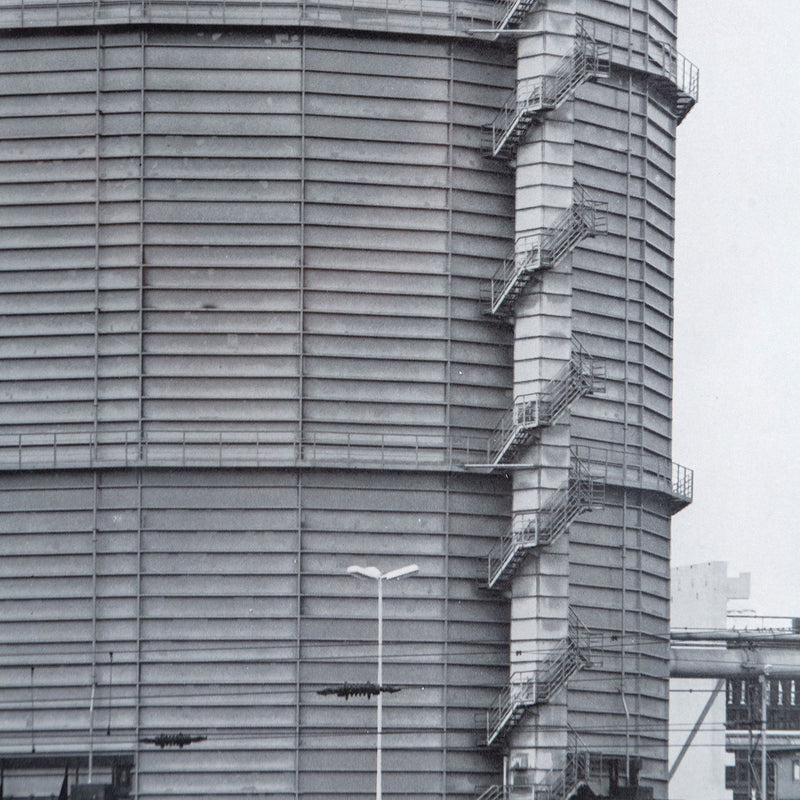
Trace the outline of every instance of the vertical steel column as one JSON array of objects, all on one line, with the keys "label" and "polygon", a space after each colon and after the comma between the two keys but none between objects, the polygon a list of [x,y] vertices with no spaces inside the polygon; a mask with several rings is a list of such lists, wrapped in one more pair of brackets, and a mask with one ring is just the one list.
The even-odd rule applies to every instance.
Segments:
[{"label": "vertical steel column", "polygon": [[300,128],[299,151],[300,187],[299,210],[299,245],[298,268],[298,422],[298,437],[297,452],[299,460],[303,459],[305,388],[304,376],[305,364],[304,356],[305,344],[305,316],[304,312],[306,275],[305,268],[305,250],[304,246],[305,234],[306,168],[305,149],[306,145],[305,134],[306,99],[306,40],[307,34],[304,29],[300,35],[301,42],[300,65]]},{"label": "vertical steel column", "polygon": [[445,393],[445,431],[448,441],[452,440],[451,422],[452,408],[452,314],[453,307],[452,298],[453,277],[452,270],[453,214],[454,195],[453,180],[453,168],[454,148],[453,144],[454,122],[454,43],[449,44],[447,132],[447,146],[448,150],[446,203],[447,207],[446,262],[447,277],[446,318],[446,338]]},{"label": "vertical steel column", "polygon": [[138,449],[140,460],[145,458],[144,441],[143,401],[144,385],[143,375],[144,369],[144,274],[145,252],[144,238],[145,234],[145,156],[146,138],[145,134],[146,112],[146,31],[142,30],[140,34],[140,104],[139,203],[139,249],[137,286],[138,290],[138,351],[137,430]]},{"label": "vertical steel column", "polygon": [[296,538],[295,561],[296,566],[295,587],[295,607],[296,611],[295,628],[295,712],[296,716],[295,741],[295,781],[294,792],[295,800],[300,800],[300,785],[302,734],[301,721],[302,708],[301,703],[301,646],[302,588],[301,584],[302,564],[302,520],[303,498],[303,469],[296,469]]},{"label": "vertical steel column", "polygon": [[443,800],[447,800],[448,760],[449,744],[448,740],[449,684],[450,673],[449,669],[450,661],[449,643],[450,639],[450,617],[451,607],[449,602],[450,582],[450,563],[449,559],[450,545],[451,505],[451,486],[452,472],[446,472],[444,478],[445,503],[444,526],[444,632],[443,657],[443,723],[441,796]]},{"label": "vertical steel column", "polygon": [[135,470],[137,503],[136,511],[137,521],[136,539],[137,543],[136,564],[136,624],[135,661],[135,684],[133,701],[135,705],[134,770],[133,795],[132,800],[138,800],[140,784],[140,746],[142,711],[141,706],[142,695],[141,691],[142,683],[142,648],[143,612],[142,589],[143,537],[143,472],[141,468]]},{"label": "vertical steel column", "polygon": [[101,144],[102,127],[101,104],[101,88],[103,61],[102,34],[99,28],[96,33],[96,57],[95,62],[96,70],[95,101],[95,154],[94,241],[94,352],[92,441],[88,450],[90,461],[95,462],[97,455],[97,444],[99,424],[99,392],[100,296],[100,204],[101,182]]},{"label": "vertical steel column", "polygon": [[[624,313],[625,325],[623,354],[623,477],[626,473],[626,465],[628,441],[630,355],[628,337],[631,254],[631,178],[632,162],[633,90],[632,74],[628,70],[627,79],[626,161],[625,228],[625,308]],[[626,681],[627,677],[625,644],[627,633],[627,540],[628,508],[628,492],[623,480],[621,491],[622,495],[621,550],[620,554],[621,581],[620,638],[621,645],[619,658],[620,668],[620,695],[625,718],[625,751],[626,775],[629,775],[631,751],[630,738],[630,713],[626,696]],[[630,65],[633,34],[633,3],[628,3],[628,64]]]},{"label": "vertical steel column", "polygon": [[378,632],[377,637],[377,701],[376,706],[377,710],[376,729],[376,800],[382,800],[382,747],[383,685],[383,586],[384,580],[382,575],[377,581],[377,590],[378,594],[377,601],[378,608],[377,615]]},{"label": "vertical steel column", "polygon": [[765,666],[764,673],[759,676],[761,691],[761,761],[760,794],[761,800],[767,800],[767,770],[768,766],[767,759],[767,703],[769,683],[768,680],[769,672]]},{"label": "vertical steel column", "polygon": [[90,709],[89,710],[89,743],[88,766],[88,782],[92,784],[93,776],[94,736],[94,718],[97,681],[97,624],[98,620],[97,607],[97,542],[98,494],[98,471],[94,468],[93,473],[92,543],[91,565],[92,573],[92,620],[91,624],[92,636]]}]

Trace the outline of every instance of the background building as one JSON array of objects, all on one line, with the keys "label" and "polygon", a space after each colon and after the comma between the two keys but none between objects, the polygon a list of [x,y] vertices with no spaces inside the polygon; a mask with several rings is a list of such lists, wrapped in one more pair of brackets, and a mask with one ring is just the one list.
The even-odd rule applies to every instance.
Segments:
[{"label": "background building", "polygon": [[[674,771],[668,785],[671,800],[721,800],[730,796],[725,785],[726,761],[731,760],[725,753],[726,698],[724,678],[698,679],[673,678],[670,684],[670,769]],[[671,571],[671,630],[724,631],[728,628],[728,613],[733,600],[748,600],[750,593],[750,573],[728,576],[728,562],[709,562],[673,567]],[[685,754],[680,754],[701,714],[702,726]],[[711,707],[702,714],[713,693],[715,695]]]},{"label": "background building", "polygon": [[3,574],[0,746],[6,796],[51,795],[63,779],[116,784],[116,792],[144,798],[366,798],[373,795],[375,700],[317,694],[322,688],[375,677],[375,587],[345,574],[354,562],[389,570],[414,561],[420,574],[386,588],[384,677],[403,691],[384,697],[383,771],[385,797],[484,798],[544,790],[561,800],[582,780],[599,792],[666,795],[670,516],[691,500],[691,472],[672,465],[670,443],[674,129],[697,98],[697,71],[675,52],[675,1],[547,0],[543,2],[250,2],[9,2],[0,7],[2,76],[0,412]]},{"label": "background building", "polygon": [[[771,676],[767,667],[767,675],[757,678],[728,679],[726,683],[727,698],[726,709],[726,748],[733,753],[734,763],[725,770],[725,785],[732,793],[734,800],[741,800],[763,794],[769,800],[790,800],[800,794],[800,667],[792,674],[792,668],[783,666],[773,670],[781,674]],[[790,633],[775,636],[775,646],[789,645]],[[766,759],[766,793],[763,792],[762,769]],[[800,632],[800,621],[796,620],[793,629],[794,635]],[[795,640],[793,653],[795,664],[797,660]]]}]

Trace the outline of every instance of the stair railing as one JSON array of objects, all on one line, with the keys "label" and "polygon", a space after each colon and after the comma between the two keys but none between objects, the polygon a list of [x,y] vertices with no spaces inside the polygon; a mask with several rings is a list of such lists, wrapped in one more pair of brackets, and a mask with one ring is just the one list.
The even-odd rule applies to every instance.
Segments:
[{"label": "stair railing", "polygon": [[526,15],[534,12],[539,4],[540,0],[497,0],[494,4],[494,12],[493,16],[494,24],[493,26],[495,38],[504,30],[517,24]]},{"label": "stair railing", "polygon": [[511,674],[508,685],[503,688],[487,711],[486,724],[487,744],[491,745],[502,732],[504,728],[525,706],[535,704],[537,700],[537,687],[536,674],[532,672],[519,672]]},{"label": "stair railing", "polygon": [[526,550],[536,546],[539,542],[538,521],[538,514],[534,512],[515,514],[511,529],[503,535],[488,556],[488,566],[487,583],[489,588],[493,588],[507,570],[511,568],[518,556]]},{"label": "stair railing", "polygon": [[571,206],[563,211],[553,226],[541,233],[525,235],[518,238],[515,243],[514,251],[505,258],[483,291],[482,299],[486,314],[503,314],[507,312],[535,272],[553,267],[583,239],[607,233],[608,229],[608,202],[593,200],[582,185],[576,182],[573,185],[573,201]]},{"label": "stair railing", "polygon": [[487,743],[491,744],[502,732],[505,726],[516,721],[527,706],[548,702],[576,671],[591,664],[589,632],[571,608],[568,619],[568,636],[531,672],[512,673],[508,685],[501,690],[492,706],[487,711]]},{"label": "stair railing", "polygon": [[529,126],[537,116],[544,112],[557,109],[584,81],[608,75],[610,70],[609,45],[598,43],[585,20],[578,19],[577,31],[572,50],[564,55],[553,72],[546,75],[520,79],[491,123],[486,126],[485,152],[493,157],[509,157]]},{"label": "stair railing", "polygon": [[537,393],[517,396],[511,408],[506,411],[490,437],[489,443],[490,463],[494,465],[506,462],[529,436],[532,431],[541,426],[541,395]]},{"label": "stair railing", "polygon": [[480,794],[477,800],[509,800],[510,796],[510,792],[509,787],[496,785],[488,788]]},{"label": "stair railing", "polygon": [[580,514],[603,507],[605,500],[605,485],[603,481],[593,476],[587,465],[582,462],[573,454],[569,477],[565,484],[548,496],[540,510],[515,513],[510,529],[500,539],[487,557],[487,587],[492,588],[509,581],[518,563],[531,548],[550,545],[563,534]]},{"label": "stair railing", "polygon": [[489,282],[488,290],[482,299],[487,312],[491,314],[499,314],[507,301],[515,299],[521,289],[527,281],[526,276],[539,269],[549,268],[551,264],[549,251],[542,249],[543,233],[517,237],[513,251],[504,260]]}]

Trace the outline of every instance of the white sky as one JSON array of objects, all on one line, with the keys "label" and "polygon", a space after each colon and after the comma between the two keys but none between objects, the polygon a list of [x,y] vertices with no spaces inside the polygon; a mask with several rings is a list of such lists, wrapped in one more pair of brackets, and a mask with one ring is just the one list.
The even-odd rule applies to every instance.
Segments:
[{"label": "white sky", "polygon": [[700,67],[700,100],[678,129],[678,157],[675,289],[674,460],[695,470],[694,503],[673,518],[673,565],[715,560],[729,561],[729,574],[751,571],[751,602],[737,604],[765,614],[800,616],[800,218],[800,49],[796,40],[800,24],[800,0],[679,0],[679,50]]}]

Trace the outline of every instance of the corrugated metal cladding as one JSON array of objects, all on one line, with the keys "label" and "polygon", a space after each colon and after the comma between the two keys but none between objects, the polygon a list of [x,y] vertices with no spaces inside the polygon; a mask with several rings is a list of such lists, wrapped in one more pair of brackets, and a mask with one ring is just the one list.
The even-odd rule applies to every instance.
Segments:
[{"label": "corrugated metal cladding", "polygon": [[[490,775],[486,752],[476,748],[475,714],[484,710],[506,671],[507,611],[503,602],[477,594],[477,553],[486,553],[507,510],[501,479],[369,472],[266,470],[99,470],[49,472],[27,473],[4,479],[3,575],[2,746],[4,754],[82,752],[85,781],[93,652],[97,671],[94,742],[97,753],[133,754],[138,739],[179,732],[209,737],[180,751],[140,743],[137,760],[140,797],[369,797],[374,787],[375,700],[319,696],[323,686],[375,681],[375,587],[346,576],[346,567],[368,558],[387,568],[416,561],[421,575],[400,584],[387,584],[385,598],[385,680],[403,690],[384,699],[384,760],[386,796],[465,797]],[[58,788],[59,769],[34,782],[33,770],[6,768],[6,792],[45,794]]]},{"label": "corrugated metal cladding", "polygon": [[[607,391],[576,406],[571,418],[572,443],[608,447],[628,453],[632,463],[671,458],[672,298],[675,136],[675,121],[663,98],[643,76],[631,72],[615,74],[575,102],[574,174],[591,195],[609,201],[609,235],[593,242],[590,250],[577,249],[573,258],[573,329],[591,352],[605,361]],[[570,605],[593,632],[604,632],[604,649],[595,667],[577,676],[570,685],[569,718],[591,749],[635,755],[643,760],[642,773],[659,798],[667,795],[664,765],[667,759],[670,519],[672,512],[667,497],[640,490],[634,478],[625,489],[607,489],[605,508],[583,517],[570,529]],[[675,16],[660,12],[656,3],[648,16],[642,15],[640,26],[655,39],[674,42]]]},{"label": "corrugated metal cladding", "polygon": [[322,430],[352,433],[392,431],[442,437],[446,433],[484,433],[507,403],[509,335],[479,317],[478,281],[506,249],[513,224],[508,176],[477,153],[480,125],[498,94],[488,83],[508,83],[502,55],[478,46],[322,35],[150,31],[25,36],[6,39],[3,53],[4,221],[4,325],[1,424],[12,430],[62,431],[255,429],[312,435]]},{"label": "corrugated metal cladding", "polygon": [[[485,439],[511,395],[510,332],[480,315],[479,285],[507,250],[513,229],[513,187],[508,169],[479,155],[480,127],[514,79],[507,53],[481,44],[335,34],[151,29],[8,34],[2,44],[2,354],[1,374],[3,594],[0,743],[7,795],[57,792],[67,755],[85,782],[90,739],[95,752],[94,780],[109,780],[110,758],[136,757],[131,793],[143,798],[367,798],[375,789],[375,699],[319,696],[323,686],[375,680],[376,588],[345,575],[349,564],[420,565],[420,576],[386,587],[385,680],[404,689],[384,699],[384,785],[387,796],[468,797],[496,776],[495,756],[477,747],[481,716],[507,674],[508,623],[506,602],[479,590],[485,555],[509,519],[508,479],[449,471],[452,443],[478,434],[477,460],[485,460]],[[184,748],[160,748],[151,741],[165,732],[208,737]],[[407,471],[430,452],[435,471]],[[405,470],[367,468],[395,460]]]},{"label": "corrugated metal cladding", "polygon": [[[495,3],[429,0],[281,2],[80,0],[70,3],[1,1],[0,48],[0,559],[0,765],[5,796],[51,796],[63,780],[117,783],[134,799],[323,800],[375,797],[376,699],[317,694],[321,689],[376,680],[376,586],[345,574],[352,563],[388,570],[416,562],[419,575],[385,585],[385,682],[402,690],[384,696],[383,786],[386,799],[457,800],[541,795],[567,800],[570,765],[606,758],[641,766],[641,784],[665,796],[670,515],[691,499],[673,480],[671,456],[672,261],[675,127],[681,99],[694,103],[677,74],[675,0],[539,0],[516,37],[474,36],[493,19]],[[505,318],[484,313],[482,290],[509,253],[564,218],[586,220],[587,196],[602,207],[609,234],[581,240],[555,264],[543,264]],[[508,153],[487,159],[482,134],[516,83],[539,80],[590,40],[604,65],[537,118]],[[490,438],[501,414],[573,363],[569,347],[592,356],[605,391],[581,392],[503,464]],[[590,473],[605,497],[546,537]],[[538,537],[510,555],[495,589],[488,553],[509,540],[508,530]],[[591,638],[591,666],[567,659],[582,651]]]}]

